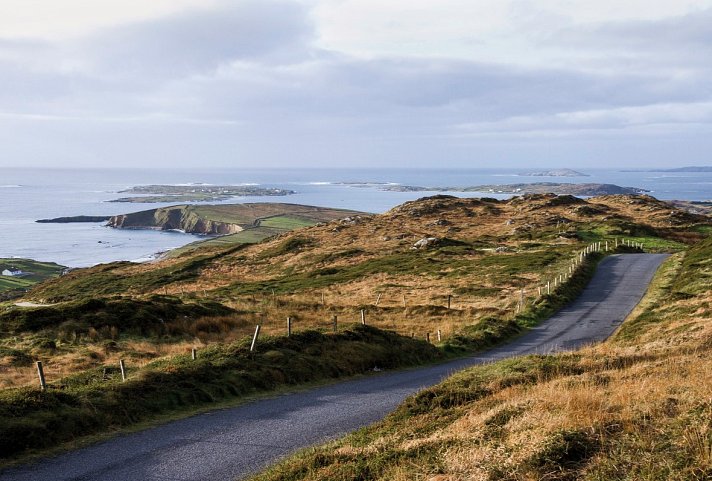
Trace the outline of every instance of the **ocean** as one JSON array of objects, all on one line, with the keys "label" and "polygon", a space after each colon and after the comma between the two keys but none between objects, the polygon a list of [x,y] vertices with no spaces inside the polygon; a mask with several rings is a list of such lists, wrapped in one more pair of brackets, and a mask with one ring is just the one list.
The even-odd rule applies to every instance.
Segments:
[{"label": "ocean", "polygon": [[[172,232],[110,229],[101,223],[48,224],[35,223],[39,219],[80,215],[96,215],[107,216],[166,206],[172,204],[132,204],[107,202],[122,196],[119,191],[136,185],[155,184],[183,184],[200,183],[226,185],[249,184],[295,190],[296,194],[283,197],[253,197],[235,198],[222,203],[261,202],[284,202],[341,208],[380,213],[406,201],[430,195],[425,192],[388,192],[379,190],[377,184],[385,183],[425,186],[461,186],[534,182],[575,182],[610,183],[650,190],[652,195],[661,199],[712,200],[712,173],[631,172],[597,169],[580,169],[591,176],[574,178],[524,177],[517,174],[525,169],[444,169],[440,170],[372,169],[170,170],[112,170],[14,169],[3,168],[0,172],[0,258],[19,257],[53,262],[72,267],[83,267],[116,260],[143,261],[152,259],[162,252],[199,240],[201,236]],[[473,193],[450,193],[454,195],[474,197],[484,195]],[[504,195],[483,194],[492,197],[508,197]],[[368,186],[356,186],[349,183],[364,183]]]}]

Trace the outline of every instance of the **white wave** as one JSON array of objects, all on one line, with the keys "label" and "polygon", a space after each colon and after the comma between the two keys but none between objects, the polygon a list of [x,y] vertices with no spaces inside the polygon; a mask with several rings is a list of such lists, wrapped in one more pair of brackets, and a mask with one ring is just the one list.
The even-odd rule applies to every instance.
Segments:
[{"label": "white wave", "polygon": [[8,184],[6,185],[0,185],[0,188],[19,188],[23,187],[22,185],[12,184]]},{"label": "white wave", "polygon": [[331,185],[334,183],[332,182],[326,182],[320,181],[322,182],[308,182],[307,185]]}]

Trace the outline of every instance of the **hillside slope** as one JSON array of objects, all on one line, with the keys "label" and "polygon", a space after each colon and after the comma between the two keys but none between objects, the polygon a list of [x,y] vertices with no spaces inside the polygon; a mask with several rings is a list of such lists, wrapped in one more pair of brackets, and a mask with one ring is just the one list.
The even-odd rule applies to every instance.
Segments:
[{"label": "hillside slope", "polygon": [[568,354],[517,358],[460,372],[441,384],[413,396],[384,421],[323,447],[310,449],[255,477],[254,481],[291,480],[422,480],[441,481],[470,480],[712,480],[712,355],[712,239],[706,239],[686,253],[673,256],[657,276],[644,301],[609,342]]}]

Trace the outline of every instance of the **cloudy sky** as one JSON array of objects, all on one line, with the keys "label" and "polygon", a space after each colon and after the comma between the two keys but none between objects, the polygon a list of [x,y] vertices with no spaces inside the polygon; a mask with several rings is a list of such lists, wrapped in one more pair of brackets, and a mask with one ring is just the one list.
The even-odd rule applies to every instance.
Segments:
[{"label": "cloudy sky", "polygon": [[626,167],[708,165],[712,140],[712,0],[31,0],[3,0],[0,4],[0,166],[191,167],[421,167],[574,166]]}]

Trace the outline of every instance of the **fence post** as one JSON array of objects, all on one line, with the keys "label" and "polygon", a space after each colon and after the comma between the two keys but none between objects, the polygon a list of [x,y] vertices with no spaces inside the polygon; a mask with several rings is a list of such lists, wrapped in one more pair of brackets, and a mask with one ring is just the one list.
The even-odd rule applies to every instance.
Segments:
[{"label": "fence post", "polygon": [[322,305],[325,305],[325,295],[323,291],[321,294],[321,301]]},{"label": "fence post", "polygon": [[379,306],[378,305],[381,299],[382,295],[382,293],[379,293],[377,297],[377,299],[375,303],[375,306]]},{"label": "fence post", "polygon": [[361,309],[360,312],[361,319],[361,323],[362,325],[366,325],[366,318],[365,309]]},{"label": "fence post", "polygon": [[451,300],[452,296],[450,295],[448,295],[447,298],[447,309],[450,310],[451,306]]},{"label": "fence post", "polygon": [[551,294],[550,293],[550,281],[547,281],[547,295]]},{"label": "fence post", "polygon": [[125,364],[123,359],[121,359],[119,361],[119,365],[122,379],[122,383],[126,381],[126,377]]},{"label": "fence post", "polygon": [[439,328],[437,331],[437,341],[440,342],[441,342],[441,331]]},{"label": "fence post", "polygon": [[43,366],[41,361],[37,361],[36,364],[39,380],[41,389],[43,392],[46,388],[46,382],[43,370]]},{"label": "fence post", "polygon": [[428,333],[430,332],[426,333],[426,342],[430,343],[430,333]]},{"label": "fence post", "polygon": [[287,317],[287,337],[291,336],[292,328],[292,319],[291,317]]},{"label": "fence post", "polygon": [[192,360],[196,360],[197,358],[197,350],[196,348],[192,348],[191,351],[191,358]]},{"label": "fence post", "polygon": [[251,345],[250,350],[250,352],[253,352],[256,346],[256,344],[259,334],[260,330],[260,326],[259,323],[256,327]]},{"label": "fence post", "polygon": [[335,334],[337,331],[337,315],[334,315],[332,319],[333,325],[333,330]]}]

